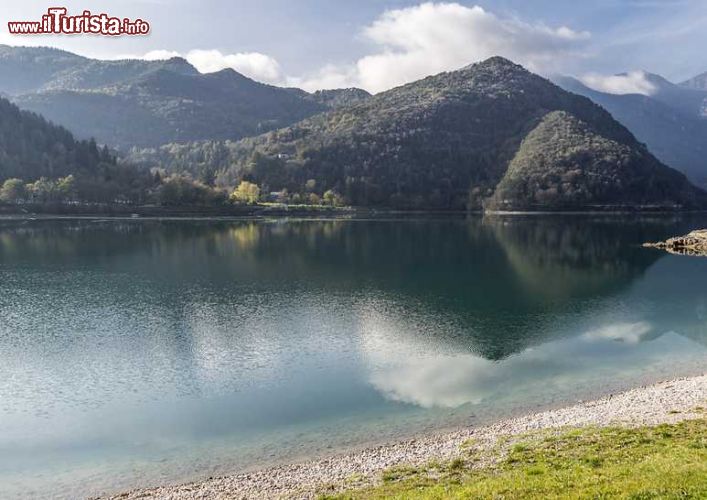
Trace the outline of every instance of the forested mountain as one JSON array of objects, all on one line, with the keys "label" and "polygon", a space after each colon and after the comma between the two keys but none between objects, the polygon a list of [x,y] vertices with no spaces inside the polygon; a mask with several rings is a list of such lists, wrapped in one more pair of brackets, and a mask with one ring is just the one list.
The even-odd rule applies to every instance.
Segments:
[{"label": "forested mountain", "polygon": [[628,142],[622,142],[604,135],[594,126],[580,120],[566,111],[553,111],[545,116],[540,123],[526,136],[491,198],[486,204],[487,208],[506,210],[523,210],[531,208],[565,209],[588,208],[598,205],[636,205],[643,206],[703,203],[707,206],[707,195],[698,192],[681,174],[664,166],[644,149]]},{"label": "forested mountain", "polygon": [[114,156],[104,147],[99,149],[94,141],[77,141],[69,131],[48,122],[42,117],[30,112],[21,110],[6,99],[0,98],[0,187],[5,187],[5,180],[14,179],[1,194],[11,202],[29,198],[41,202],[79,199],[85,201],[121,201],[139,203],[145,201],[145,194],[153,183],[153,177],[149,172],[126,165],[119,165]]},{"label": "forested mountain", "polygon": [[[249,201],[256,193],[277,193],[280,201],[416,208],[457,209],[571,209],[631,205],[693,208],[702,205],[705,196],[680,175],[661,164],[632,134],[601,107],[499,57],[452,72],[443,73],[373,96],[357,88],[313,92],[262,85],[231,70],[202,75],[180,57],[164,61],[96,61],[53,49],[0,47],[0,86],[18,103],[72,128],[80,136],[95,136],[99,142],[132,149],[125,165],[119,165],[107,149],[99,151],[94,142],[76,141],[67,131],[3,102],[6,119],[0,180],[15,177],[27,182],[75,175],[83,199],[218,203],[244,180]],[[605,104],[663,158],[692,174],[700,171],[705,145],[703,123],[694,107],[703,91],[677,86],[650,74],[657,90],[654,97],[597,95],[573,82],[562,84]],[[162,168],[158,174],[131,165]],[[13,130],[12,119],[23,122]],[[103,182],[112,188],[101,191]]]},{"label": "forested mountain", "polygon": [[333,107],[365,98],[368,94],[356,88],[312,94],[296,89],[286,89],[256,82],[230,69],[203,75],[183,59],[175,58],[164,61],[124,60],[120,61],[93,60],[55,49],[0,46],[0,89],[22,108],[34,111],[67,128],[80,138],[94,137],[98,142],[121,148],[156,146],[171,142],[236,139],[283,127]]},{"label": "forested mountain", "polygon": [[22,107],[39,113],[67,127],[81,137],[93,136],[100,142],[122,147],[159,145],[170,142],[182,142],[206,139],[238,139],[287,125],[327,109],[327,107],[312,100],[298,97],[282,89],[256,82],[228,69],[208,74],[177,72],[165,67],[113,85],[89,90],[49,90],[15,97],[15,102]]},{"label": "forested mountain", "polygon": [[138,60],[121,60],[107,61],[91,59],[58,49],[45,47],[16,47],[0,45],[0,89],[10,95],[20,95],[43,91],[70,90],[82,91],[114,86],[151,73],[161,69],[165,69],[178,73],[198,75],[198,71],[182,58],[152,61]]},{"label": "forested mountain", "polygon": [[40,90],[44,87],[51,84],[57,76],[65,72],[73,71],[88,60],[80,56],[57,49],[49,48],[15,47],[0,45],[0,91],[10,95],[16,95]]},{"label": "forested mountain", "polygon": [[691,180],[699,185],[707,187],[707,119],[701,118],[696,111],[690,114],[667,103],[666,96],[661,100],[654,97],[637,94],[615,95],[592,90],[576,79],[568,77],[555,77],[555,82],[566,90],[585,96],[607,109],[614,118],[629,128],[639,141],[645,143],[653,154],[666,164],[686,174]]},{"label": "forested mountain", "polygon": [[[674,207],[703,206],[706,194],[690,185],[683,175],[661,164],[626,128],[614,120],[609,113],[586,98],[568,92],[506,60],[496,57],[454,72],[443,73],[375,95],[355,105],[320,114],[292,126],[235,143],[203,143],[164,147],[151,157],[172,168],[207,167],[220,185],[233,186],[244,180],[261,185],[265,191],[286,190],[301,197],[334,193],[350,204],[368,206],[390,206],[403,208],[476,209],[483,207],[517,209],[575,209],[608,206],[644,205]],[[503,190],[493,195],[498,185]],[[150,154],[141,157],[149,162]]]}]

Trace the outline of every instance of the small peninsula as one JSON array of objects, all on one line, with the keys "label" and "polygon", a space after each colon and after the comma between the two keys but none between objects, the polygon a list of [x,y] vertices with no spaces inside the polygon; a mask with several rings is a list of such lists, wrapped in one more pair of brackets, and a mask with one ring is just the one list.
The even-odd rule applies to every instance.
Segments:
[{"label": "small peninsula", "polygon": [[686,235],[682,236],[673,237],[663,242],[651,243],[645,243],[644,246],[649,247],[663,249],[670,253],[680,255],[696,256],[707,257],[707,228],[693,231]]}]

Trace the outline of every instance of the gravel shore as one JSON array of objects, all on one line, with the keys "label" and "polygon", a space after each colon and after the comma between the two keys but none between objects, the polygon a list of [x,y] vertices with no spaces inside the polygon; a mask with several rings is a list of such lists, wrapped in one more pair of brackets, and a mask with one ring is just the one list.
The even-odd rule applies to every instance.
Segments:
[{"label": "gravel shore", "polygon": [[465,429],[450,433],[430,435],[329,458],[276,467],[257,472],[212,479],[178,486],[167,486],[143,490],[137,490],[110,497],[114,499],[140,499],[153,498],[180,499],[311,498],[315,498],[319,492],[337,490],[343,487],[361,486],[376,482],[382,470],[401,465],[420,465],[435,460],[449,460],[461,455],[461,445],[473,438],[474,448],[489,449],[502,439],[534,430],[567,427],[621,425],[630,426],[672,423],[702,415],[696,408],[707,406],[707,374],[701,376],[678,379],[632,390],[593,401],[507,420],[485,427]]}]

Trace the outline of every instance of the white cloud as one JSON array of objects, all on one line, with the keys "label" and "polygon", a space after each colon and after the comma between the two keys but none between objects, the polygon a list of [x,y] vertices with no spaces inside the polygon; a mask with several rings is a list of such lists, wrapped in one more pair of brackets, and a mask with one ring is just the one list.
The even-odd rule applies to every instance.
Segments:
[{"label": "white cloud", "polygon": [[595,90],[612,94],[640,94],[649,96],[654,94],[657,88],[648,78],[646,73],[642,71],[635,71],[618,75],[604,75],[593,73],[585,75],[579,78],[587,86]]},{"label": "white cloud", "polygon": [[584,334],[584,337],[590,340],[611,340],[625,342],[631,344],[637,344],[647,335],[653,331],[653,327],[649,322],[640,321],[633,323],[623,322],[604,326],[588,332]]},{"label": "white cloud", "polygon": [[313,91],[323,89],[330,89],[354,87],[360,87],[359,77],[355,66],[346,66],[326,65],[316,72],[303,77],[287,77],[285,84],[286,86],[302,88],[309,91]]},{"label": "white cloud", "polygon": [[226,68],[230,68],[256,80],[273,83],[281,80],[282,76],[279,63],[273,58],[267,55],[257,52],[253,52],[229,54],[224,54],[217,50],[191,50],[186,54],[186,59],[202,73],[209,73],[218,71]]},{"label": "white cloud", "polygon": [[537,71],[552,71],[567,57],[576,55],[590,35],[586,32],[578,32],[564,26],[553,28],[540,24],[530,24],[514,18],[501,18],[478,6],[468,7],[455,3],[425,3],[414,7],[387,11],[363,31],[363,35],[376,46],[375,53],[362,57],[353,65],[329,66],[304,78],[292,78],[287,82],[312,90],[329,87],[331,82],[336,82],[338,86],[360,86],[370,91],[377,92],[442,71],[451,70],[497,55],[504,56]]},{"label": "white cloud", "polygon": [[[326,65],[317,71],[303,76],[284,75],[278,62],[270,56],[256,52],[225,54],[217,50],[192,50],[182,55],[201,72],[206,73],[231,68],[259,81],[299,87],[310,91],[329,88],[360,87],[373,92],[381,91],[440,72],[452,70],[498,55],[506,57],[536,72],[554,72],[580,57],[591,35],[587,32],[573,30],[565,26],[553,27],[525,22],[516,18],[500,17],[478,6],[469,7],[454,3],[425,3],[412,7],[386,11],[362,31],[363,37],[372,43],[373,51],[350,64]],[[158,50],[147,53],[143,58],[168,58],[180,54],[170,51]]]},{"label": "white cloud", "polygon": [[166,60],[175,57],[182,57],[178,52],[165,50],[153,50],[140,57],[142,59],[151,61],[156,60]]}]

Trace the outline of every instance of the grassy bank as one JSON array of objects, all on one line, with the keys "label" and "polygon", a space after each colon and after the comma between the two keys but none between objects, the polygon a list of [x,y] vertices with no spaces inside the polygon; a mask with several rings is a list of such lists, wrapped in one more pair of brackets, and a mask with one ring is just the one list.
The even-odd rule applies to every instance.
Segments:
[{"label": "grassy bank", "polygon": [[446,463],[431,463],[424,467],[391,469],[383,473],[379,485],[323,497],[330,499],[385,499],[506,498],[620,498],[641,499],[664,498],[707,498],[707,419],[701,418],[676,424],[632,429],[611,427],[563,431],[540,431],[502,442],[490,450],[467,443],[463,457]]}]

